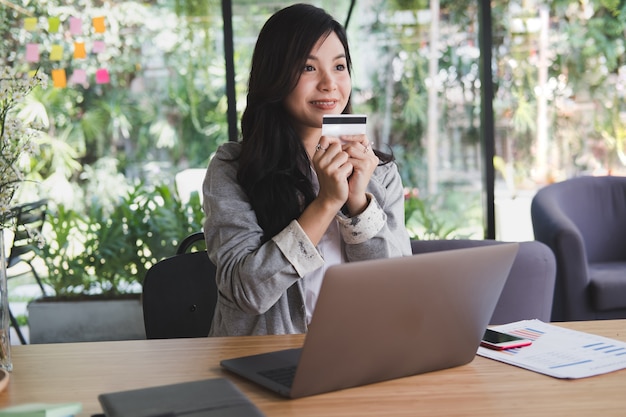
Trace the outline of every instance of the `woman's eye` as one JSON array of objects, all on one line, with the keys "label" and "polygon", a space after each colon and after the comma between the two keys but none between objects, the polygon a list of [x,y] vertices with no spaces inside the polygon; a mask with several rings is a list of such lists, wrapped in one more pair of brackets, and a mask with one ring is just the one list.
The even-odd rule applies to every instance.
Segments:
[{"label": "woman's eye", "polygon": [[347,67],[343,64],[338,64],[336,67],[337,70],[340,71],[344,71],[346,68]]},{"label": "woman's eye", "polygon": [[314,71],[314,67],[311,65],[305,65],[304,70],[305,72],[309,72]]}]

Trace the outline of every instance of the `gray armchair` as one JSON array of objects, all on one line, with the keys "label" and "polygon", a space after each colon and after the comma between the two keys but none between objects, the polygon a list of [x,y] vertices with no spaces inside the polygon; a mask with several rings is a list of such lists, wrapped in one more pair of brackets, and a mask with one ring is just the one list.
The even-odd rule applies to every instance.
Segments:
[{"label": "gray armchair", "polygon": [[531,217],[536,240],[543,242],[553,250],[557,263],[557,275],[554,298],[552,320],[561,321],[626,318],[626,177],[578,177],[546,186],[538,191],[531,204]]},{"label": "gray armchair", "polygon": [[[540,242],[534,241],[528,241],[519,243],[519,250],[489,324],[502,324],[527,319],[538,319],[546,322],[550,321],[555,280],[556,265],[553,253],[547,246]],[[453,240],[414,240],[410,243],[414,254],[498,244],[503,243],[495,240],[480,240],[457,239]]]}]

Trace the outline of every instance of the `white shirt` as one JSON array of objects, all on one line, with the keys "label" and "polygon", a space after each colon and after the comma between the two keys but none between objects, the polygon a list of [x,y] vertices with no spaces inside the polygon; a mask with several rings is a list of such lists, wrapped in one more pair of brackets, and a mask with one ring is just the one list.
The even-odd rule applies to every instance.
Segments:
[{"label": "white shirt", "polygon": [[335,218],[331,223],[317,246],[319,253],[324,259],[324,265],[308,274],[304,276],[305,284],[305,297],[306,315],[307,323],[310,323],[311,319],[326,270],[333,265],[345,262],[343,251],[341,248],[341,237],[340,235],[338,222]]},{"label": "white shirt", "polygon": [[[319,293],[326,270],[333,265],[343,263],[345,259],[342,248],[341,237],[338,221],[334,218],[317,246],[318,251],[324,260],[323,266],[309,273],[304,276],[305,284],[305,295],[306,317],[307,323],[310,323],[311,319]],[[319,193],[319,185],[316,173],[312,167],[313,182],[314,192]]]}]

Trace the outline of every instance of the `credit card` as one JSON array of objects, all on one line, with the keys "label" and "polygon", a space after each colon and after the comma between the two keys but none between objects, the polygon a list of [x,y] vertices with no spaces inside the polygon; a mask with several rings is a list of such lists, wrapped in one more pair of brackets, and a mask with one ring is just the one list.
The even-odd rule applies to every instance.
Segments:
[{"label": "credit card", "polygon": [[339,114],[335,115],[323,115],[322,136],[331,136],[338,137],[344,135],[357,135],[366,133],[366,126],[367,116],[363,114]]}]

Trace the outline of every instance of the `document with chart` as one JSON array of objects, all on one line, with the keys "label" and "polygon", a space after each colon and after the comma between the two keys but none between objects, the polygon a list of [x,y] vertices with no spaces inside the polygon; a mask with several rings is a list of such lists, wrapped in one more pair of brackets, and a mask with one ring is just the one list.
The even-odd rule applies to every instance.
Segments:
[{"label": "document with chart", "polygon": [[568,329],[545,323],[539,320],[525,320],[516,322],[492,327],[492,329],[533,340],[530,346],[501,351],[492,350],[482,347],[478,348],[478,355],[558,378],[574,379],[588,377],[615,371],[626,368],[626,343],[616,340],[583,332]]}]

